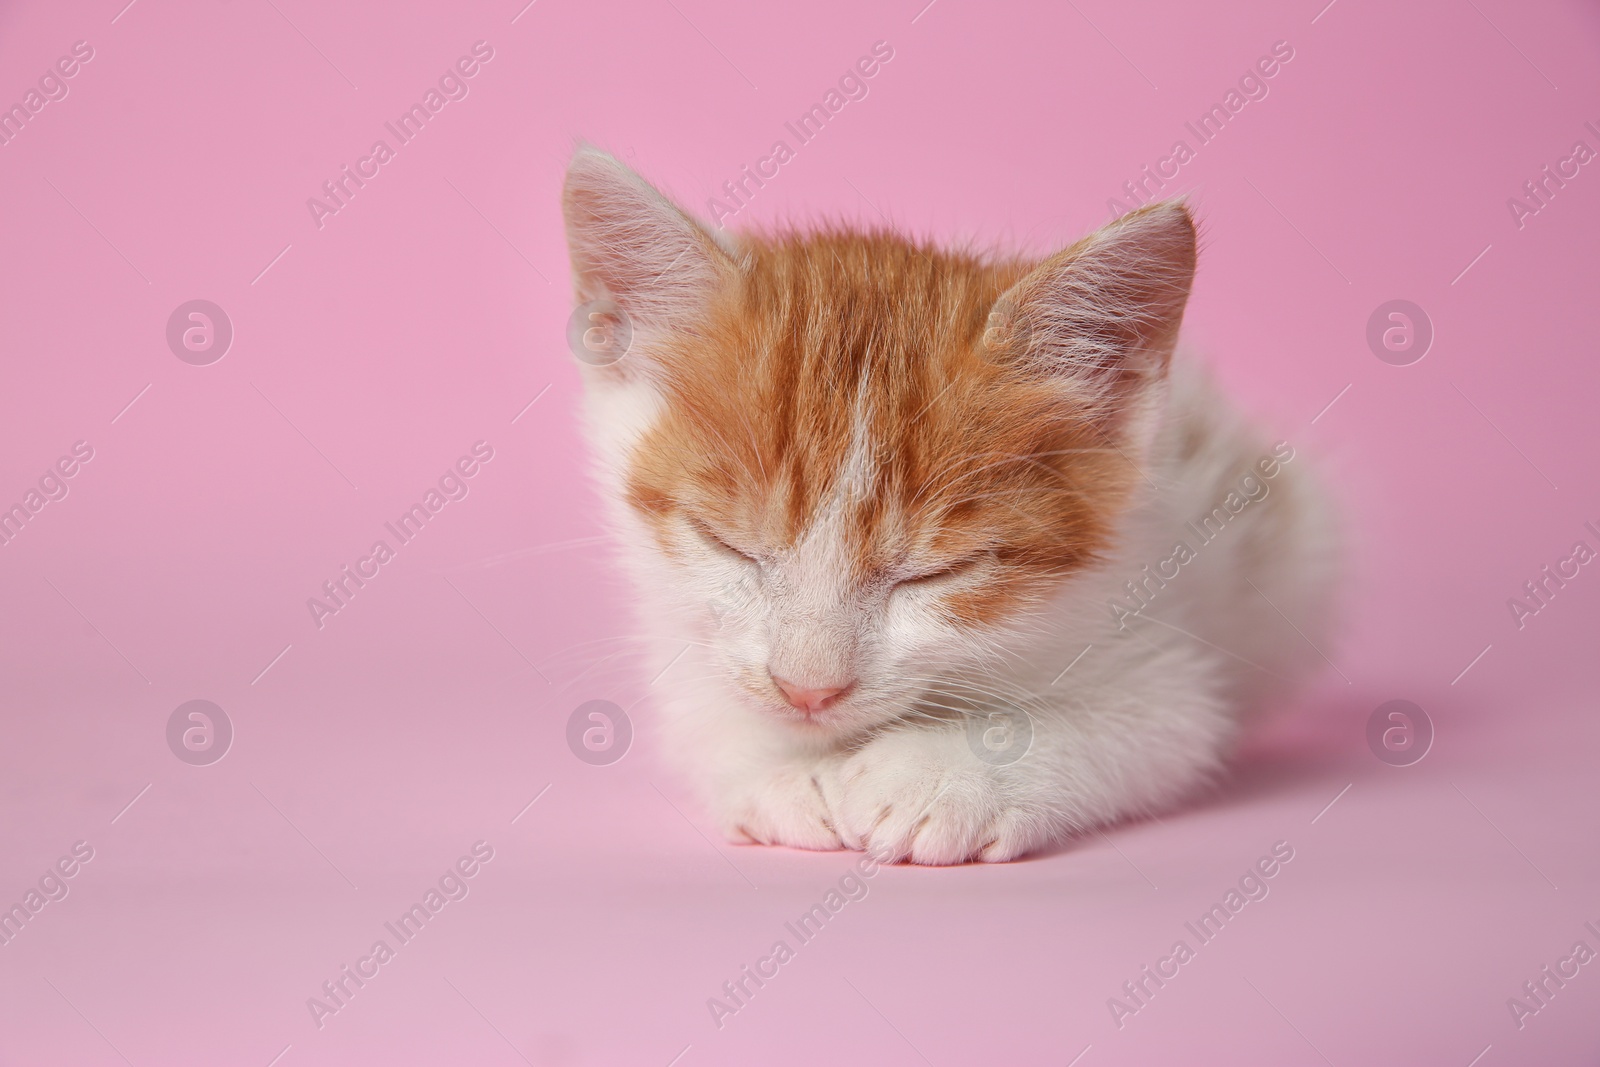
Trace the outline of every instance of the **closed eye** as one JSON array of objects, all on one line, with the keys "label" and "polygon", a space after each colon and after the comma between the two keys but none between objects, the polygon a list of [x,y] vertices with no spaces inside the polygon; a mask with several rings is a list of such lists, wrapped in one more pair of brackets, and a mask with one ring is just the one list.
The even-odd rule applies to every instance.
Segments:
[{"label": "closed eye", "polygon": [[899,579],[896,583],[896,587],[931,586],[968,575],[977,569],[979,565],[989,558],[988,552],[948,563]]},{"label": "closed eye", "polygon": [[700,520],[691,518],[688,523],[706,543],[721,554],[737,558],[742,562],[759,564],[759,560],[755,556],[735,547],[717,533],[708,525]]}]

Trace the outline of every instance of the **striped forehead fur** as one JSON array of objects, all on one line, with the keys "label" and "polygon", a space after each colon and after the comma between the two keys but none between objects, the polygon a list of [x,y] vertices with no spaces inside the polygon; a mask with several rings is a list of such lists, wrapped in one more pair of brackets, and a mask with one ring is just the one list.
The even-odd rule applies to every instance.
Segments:
[{"label": "striped forehead fur", "polygon": [[631,501],[660,522],[684,514],[753,555],[792,547],[829,505],[844,508],[840,528],[857,581],[867,582],[992,551],[1004,568],[983,596],[957,607],[965,615],[989,618],[1093,555],[1127,489],[1131,472],[1092,415],[1101,395],[985,345],[985,328],[997,300],[1037,264],[922,248],[892,234],[827,230],[744,240],[736,282],[714,299],[695,329],[663,338],[654,359],[667,400],[664,416],[642,442],[627,481]]}]

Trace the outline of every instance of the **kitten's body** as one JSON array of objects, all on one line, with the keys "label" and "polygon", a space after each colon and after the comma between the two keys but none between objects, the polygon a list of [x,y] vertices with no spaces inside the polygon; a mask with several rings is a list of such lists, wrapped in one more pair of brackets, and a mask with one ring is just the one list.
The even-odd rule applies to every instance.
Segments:
[{"label": "kitten's body", "polygon": [[1011,859],[1078,830],[1169,805],[1217,771],[1242,721],[1304,672],[1323,636],[1333,573],[1328,518],[1300,459],[1249,430],[1192,362],[1170,356],[1193,266],[1193,230],[1181,206],[1145,211],[1042,263],[943,254],[882,235],[829,234],[717,242],[609,157],[581,152],[568,179],[567,208],[581,299],[613,298],[632,322],[633,345],[617,366],[588,369],[588,420],[625,564],[638,591],[667,750],[730,837],[810,848],[863,847],[924,863]]}]

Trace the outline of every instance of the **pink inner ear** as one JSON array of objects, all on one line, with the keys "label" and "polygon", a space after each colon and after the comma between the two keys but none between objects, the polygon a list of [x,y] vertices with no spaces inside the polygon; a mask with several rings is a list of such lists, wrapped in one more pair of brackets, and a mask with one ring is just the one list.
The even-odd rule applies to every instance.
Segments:
[{"label": "pink inner ear", "polygon": [[700,312],[713,293],[736,273],[732,261],[700,225],[629,168],[604,152],[584,147],[575,154],[566,177],[563,206],[578,298],[585,302],[608,296],[614,298],[627,314],[646,326],[676,327]]},{"label": "pink inner ear", "polygon": [[1033,373],[1062,377],[1088,402],[1116,406],[1140,385],[1164,375],[1191,287],[1197,254],[1194,223],[1182,203],[1164,202],[1133,212],[1044,261],[1000,298],[992,314],[984,342],[996,346],[1011,363]]}]

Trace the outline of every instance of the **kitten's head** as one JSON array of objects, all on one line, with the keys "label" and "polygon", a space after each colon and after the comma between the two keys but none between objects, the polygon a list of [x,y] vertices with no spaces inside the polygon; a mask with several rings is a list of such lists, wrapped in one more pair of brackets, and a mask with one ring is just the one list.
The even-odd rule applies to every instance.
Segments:
[{"label": "kitten's head", "polygon": [[1181,203],[1146,206],[1041,262],[941,252],[888,233],[822,232],[734,238],[708,231],[611,156],[581,148],[568,172],[563,202],[579,300],[588,310],[590,420],[605,480],[653,565],[656,594],[681,613],[684,638],[710,646],[715,668],[752,709],[822,736],[848,736],[905,714],[940,680],[980,668],[1029,628],[1030,611],[1106,547],[1133,486],[1191,283],[1195,257],[1194,223]]}]

